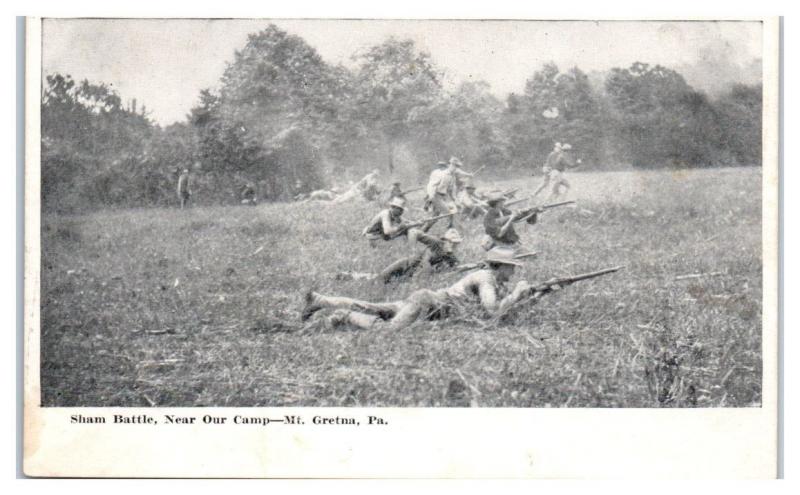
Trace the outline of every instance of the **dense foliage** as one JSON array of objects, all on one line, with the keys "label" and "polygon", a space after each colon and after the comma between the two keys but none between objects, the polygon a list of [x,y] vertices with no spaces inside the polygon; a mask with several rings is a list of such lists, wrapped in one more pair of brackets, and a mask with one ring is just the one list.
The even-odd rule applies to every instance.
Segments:
[{"label": "dense foliage", "polygon": [[123,103],[120,95],[105,83],[75,82],[69,75],[53,74],[45,78],[42,104],[42,198],[45,209],[62,211],[113,206],[143,206],[174,203],[176,175],[182,167],[193,170],[194,199],[203,203],[235,203],[237,190],[247,182],[256,183],[260,197],[276,201],[304,191],[355,178],[374,167],[412,181],[425,174],[433,162],[457,154],[471,169],[483,165],[496,173],[515,174],[537,171],[556,141],[572,143],[588,170],[600,170],[630,165],[641,168],[761,165],[761,87],[737,85],[715,100],[691,87],[677,71],[637,62],[628,68],[612,68],[601,87],[593,86],[586,74],[576,67],[563,71],[550,62],[528,78],[521,92],[499,101],[482,81],[465,82],[454,88],[445,88],[442,70],[410,40],[389,39],[353,56],[353,68],[329,65],[302,39],[272,26],[251,36],[224,71],[217,90],[203,90],[186,120],[163,128],[150,120],[144,107]]}]

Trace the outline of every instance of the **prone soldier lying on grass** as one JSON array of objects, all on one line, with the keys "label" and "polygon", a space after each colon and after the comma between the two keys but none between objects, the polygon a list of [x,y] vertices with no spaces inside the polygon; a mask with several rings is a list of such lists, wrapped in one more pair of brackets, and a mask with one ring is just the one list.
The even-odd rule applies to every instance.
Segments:
[{"label": "prone soldier lying on grass", "polygon": [[519,299],[521,293],[516,290],[507,295],[506,284],[521,263],[513,259],[514,255],[513,250],[498,247],[488,252],[486,260],[486,268],[469,273],[450,287],[438,290],[421,289],[414,292],[405,300],[390,302],[376,303],[344,297],[327,296],[311,292],[307,293],[301,317],[304,322],[318,311],[324,308],[337,309],[326,321],[330,326],[335,327],[347,324],[364,329],[377,328],[385,328],[397,330],[407,327],[420,318],[432,320],[446,318],[456,304],[473,302],[476,297],[481,307],[490,315],[502,311]]},{"label": "prone soldier lying on grass", "polygon": [[571,277],[555,279],[539,284],[533,285],[521,280],[509,294],[507,285],[515,270],[521,263],[515,258],[513,250],[507,247],[495,247],[486,254],[485,267],[468,274],[449,287],[437,290],[421,289],[414,292],[407,298],[400,301],[377,303],[345,297],[328,296],[309,291],[305,297],[305,305],[301,314],[301,320],[306,321],[323,308],[330,308],[335,310],[325,321],[331,327],[350,325],[357,328],[398,330],[406,328],[419,319],[435,320],[444,319],[453,314],[458,306],[478,304],[491,319],[498,319],[508,314],[511,309],[527,300],[535,302],[543,295],[560,289],[566,285],[616,271],[617,267]]}]

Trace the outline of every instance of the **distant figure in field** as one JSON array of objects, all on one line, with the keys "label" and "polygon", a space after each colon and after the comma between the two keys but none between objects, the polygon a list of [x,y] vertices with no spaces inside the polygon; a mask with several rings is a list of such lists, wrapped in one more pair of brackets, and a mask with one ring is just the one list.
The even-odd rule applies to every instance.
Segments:
[{"label": "distant figure in field", "polygon": [[240,189],[241,204],[255,206],[257,203],[257,195],[255,185],[249,181]]},{"label": "distant figure in field", "polygon": [[530,288],[530,284],[521,280],[510,294],[505,286],[514,273],[516,267],[521,265],[514,257],[514,253],[511,249],[497,247],[487,253],[485,268],[471,272],[449,287],[437,290],[421,289],[414,292],[407,298],[399,301],[376,303],[344,297],[328,296],[311,292],[306,294],[304,307],[301,314],[302,321],[306,321],[316,312],[324,308],[337,309],[326,321],[329,326],[336,327],[347,325],[363,329],[376,329],[399,330],[406,328],[419,319],[434,320],[444,319],[451,315],[458,305],[478,305],[490,316],[502,314],[518,301],[522,299]]},{"label": "distant figure in field", "polygon": [[543,181],[539,188],[534,192],[532,197],[536,197],[539,193],[550,185],[552,185],[552,189],[548,201],[553,199],[560,195],[560,189],[563,185],[568,192],[571,186],[564,175],[566,169],[578,166],[582,160],[574,160],[570,153],[572,148],[570,144],[563,144],[556,142],[554,148],[547,157],[542,170],[544,177]]},{"label": "distant figure in field", "polygon": [[393,199],[393,198],[398,197],[403,200],[407,200],[406,199],[405,195],[401,188],[401,183],[398,181],[393,181],[392,185],[387,194],[386,201],[387,203]]},{"label": "distant figure in field", "polygon": [[371,201],[377,198],[380,193],[380,189],[377,182],[378,171],[376,169],[366,175],[356,183],[352,185],[345,192],[333,199],[333,203],[341,203],[349,201],[361,196],[366,200]]},{"label": "distant figure in field", "polygon": [[188,169],[184,168],[180,174],[178,179],[177,188],[177,193],[180,203],[180,208],[183,209],[187,205],[192,194],[190,183],[190,177]]}]

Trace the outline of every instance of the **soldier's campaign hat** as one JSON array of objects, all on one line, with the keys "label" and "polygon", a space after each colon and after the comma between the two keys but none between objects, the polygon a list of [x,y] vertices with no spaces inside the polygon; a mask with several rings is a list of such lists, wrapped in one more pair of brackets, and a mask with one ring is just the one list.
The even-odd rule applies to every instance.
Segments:
[{"label": "soldier's campaign hat", "polygon": [[392,185],[400,186],[401,184],[401,182],[399,181],[395,181],[391,183],[393,184]]},{"label": "soldier's campaign hat", "polygon": [[515,251],[511,248],[503,246],[498,246],[491,249],[487,252],[486,262],[506,264],[516,266],[523,266],[520,262],[515,259]]},{"label": "soldier's campaign hat", "polygon": [[402,198],[395,196],[389,201],[388,205],[392,207],[397,207],[403,209],[405,209],[405,202]]},{"label": "soldier's campaign hat", "polygon": [[449,165],[444,161],[439,160],[436,165],[440,167]]},{"label": "soldier's campaign hat", "polygon": [[449,163],[456,165],[457,167],[461,167],[463,165],[461,161],[457,158],[453,156],[453,157],[450,158]]},{"label": "soldier's campaign hat", "polygon": [[463,239],[459,232],[454,228],[450,228],[443,234],[442,239],[449,242],[454,243],[462,243]]},{"label": "soldier's campaign hat", "polygon": [[554,147],[557,149],[562,149],[562,144],[560,142],[556,142]]},{"label": "soldier's campaign hat", "polygon": [[572,146],[568,143],[566,143],[561,146],[562,151],[563,150],[571,150],[572,148]]},{"label": "soldier's campaign hat", "polygon": [[486,201],[489,205],[493,205],[498,203],[501,201],[505,201],[507,198],[502,191],[496,191],[496,190],[488,193]]},{"label": "soldier's campaign hat", "polygon": [[465,184],[465,189],[476,189],[475,185],[471,181],[467,181]]}]

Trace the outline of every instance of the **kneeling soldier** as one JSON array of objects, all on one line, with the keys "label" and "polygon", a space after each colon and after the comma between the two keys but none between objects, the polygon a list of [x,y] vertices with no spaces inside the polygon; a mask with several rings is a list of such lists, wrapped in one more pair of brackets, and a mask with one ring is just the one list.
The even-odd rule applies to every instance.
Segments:
[{"label": "kneeling soldier", "polygon": [[535,224],[537,221],[537,209],[533,208],[517,212],[513,212],[509,209],[505,207],[506,196],[501,192],[494,192],[489,195],[487,202],[490,207],[484,217],[484,226],[486,235],[481,244],[484,249],[489,250],[495,245],[510,246],[518,246],[520,241],[519,235],[516,232],[513,224],[524,219],[530,224]]}]

